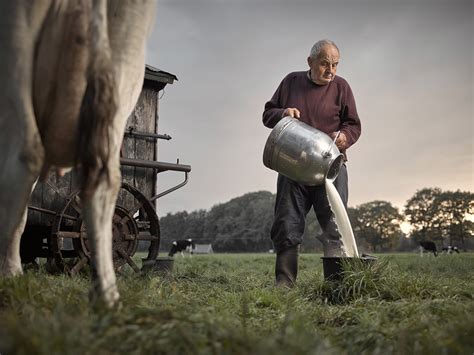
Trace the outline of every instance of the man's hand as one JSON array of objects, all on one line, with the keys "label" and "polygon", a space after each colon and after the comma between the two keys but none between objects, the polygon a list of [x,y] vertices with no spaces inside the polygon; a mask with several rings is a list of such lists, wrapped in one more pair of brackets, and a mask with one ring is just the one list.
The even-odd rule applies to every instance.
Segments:
[{"label": "man's hand", "polygon": [[[340,132],[337,138],[335,143],[338,149],[341,151],[345,150],[347,147],[347,139],[345,134],[341,132]],[[336,137],[337,133],[338,132],[335,132],[330,135],[333,140]]]},{"label": "man's hand", "polygon": [[283,117],[289,116],[293,118],[299,119],[300,117],[300,111],[298,109],[294,108],[286,108],[283,113],[282,116]]}]

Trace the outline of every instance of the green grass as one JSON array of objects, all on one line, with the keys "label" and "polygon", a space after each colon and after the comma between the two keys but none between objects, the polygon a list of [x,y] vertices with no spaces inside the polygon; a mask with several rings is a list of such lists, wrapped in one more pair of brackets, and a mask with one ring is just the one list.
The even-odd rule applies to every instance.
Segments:
[{"label": "green grass", "polygon": [[393,254],[380,257],[377,263],[370,266],[360,264],[347,268],[342,282],[327,282],[323,280],[320,255],[304,254],[300,256],[300,269],[297,287],[291,290],[277,289],[273,286],[275,256],[267,254],[227,254],[176,258],[172,276],[140,275],[126,272],[118,278],[123,308],[110,311],[91,307],[88,302],[89,279],[87,275],[73,277],[48,275],[44,270],[27,273],[21,277],[0,280],[0,354],[110,354],[114,353],[139,354],[361,354],[473,354],[474,347],[474,254],[466,254],[421,258],[415,254]]}]

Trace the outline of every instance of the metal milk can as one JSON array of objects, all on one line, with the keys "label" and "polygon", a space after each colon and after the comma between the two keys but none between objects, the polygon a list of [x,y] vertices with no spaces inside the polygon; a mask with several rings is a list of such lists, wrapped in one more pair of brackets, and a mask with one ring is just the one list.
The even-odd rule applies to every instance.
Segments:
[{"label": "metal milk can", "polygon": [[282,174],[293,180],[305,185],[313,186],[324,184],[326,179],[333,180],[336,178],[344,161],[343,154],[340,153],[333,140],[326,134],[296,119],[289,117],[284,117],[275,125],[268,138],[264,149],[263,160],[265,166]]}]

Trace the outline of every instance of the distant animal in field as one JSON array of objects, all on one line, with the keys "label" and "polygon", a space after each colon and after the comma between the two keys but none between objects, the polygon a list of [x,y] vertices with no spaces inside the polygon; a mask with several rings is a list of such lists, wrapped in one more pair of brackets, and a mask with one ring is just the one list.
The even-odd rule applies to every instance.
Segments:
[{"label": "distant animal in field", "polygon": [[181,253],[181,256],[184,256],[184,251],[188,252],[190,256],[191,255],[192,255],[195,248],[195,244],[193,240],[191,239],[187,239],[183,240],[179,240],[173,241],[171,249],[168,255],[168,256],[173,257],[177,252]]},{"label": "distant animal in field", "polygon": [[459,251],[458,247],[454,246],[447,246],[442,248],[442,252],[446,254],[450,254],[455,253],[453,252],[459,253]]},{"label": "distant animal in field", "polygon": [[39,176],[45,179],[50,171],[62,172],[67,168],[78,167],[82,184],[80,203],[92,251],[92,299],[111,307],[119,300],[112,257],[112,218],[120,185],[120,148],[127,119],[135,105],[141,90],[144,76],[146,39],[151,27],[155,5],[153,0],[128,1],[96,0],[66,1],[48,0],[34,1],[0,1],[0,76],[2,87],[0,104],[0,276],[8,277],[23,273],[20,256],[20,238],[26,223],[28,201],[32,190]]},{"label": "distant animal in field", "polygon": [[420,249],[420,256],[423,256],[424,251],[429,252],[431,252],[435,255],[433,256],[437,256],[437,250],[436,245],[434,242],[430,241],[421,241],[420,243],[419,241]]}]

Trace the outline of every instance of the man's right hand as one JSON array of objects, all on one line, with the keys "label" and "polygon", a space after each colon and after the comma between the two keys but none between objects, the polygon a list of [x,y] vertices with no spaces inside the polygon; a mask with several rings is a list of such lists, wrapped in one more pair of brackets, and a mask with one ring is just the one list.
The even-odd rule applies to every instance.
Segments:
[{"label": "man's right hand", "polygon": [[298,119],[300,118],[300,111],[296,108],[286,108],[283,112],[282,117],[290,116],[290,117]]}]

